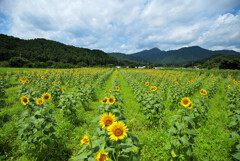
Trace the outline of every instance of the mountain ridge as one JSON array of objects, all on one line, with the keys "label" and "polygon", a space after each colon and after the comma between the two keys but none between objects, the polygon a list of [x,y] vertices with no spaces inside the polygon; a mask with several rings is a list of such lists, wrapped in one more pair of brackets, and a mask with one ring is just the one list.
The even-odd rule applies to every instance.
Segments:
[{"label": "mountain ridge", "polygon": [[205,49],[199,46],[191,46],[189,47],[184,47],[174,50],[167,50],[169,51],[160,50],[159,48],[155,48],[157,47],[148,50],[144,50],[136,53],[129,54],[130,56],[141,57],[141,58],[146,60],[150,63],[159,64],[184,64],[188,63],[192,61],[200,60],[217,54],[236,55],[240,55],[240,53],[233,50],[211,50]]}]

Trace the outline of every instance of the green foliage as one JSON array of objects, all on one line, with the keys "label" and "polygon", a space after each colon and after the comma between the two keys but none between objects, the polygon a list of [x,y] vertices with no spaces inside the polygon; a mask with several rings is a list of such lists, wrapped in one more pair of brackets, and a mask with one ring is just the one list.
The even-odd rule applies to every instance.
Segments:
[{"label": "green foliage", "polygon": [[12,57],[9,61],[9,65],[12,67],[23,67],[24,65],[29,63],[30,62],[26,59],[22,57]]},{"label": "green foliage", "polygon": [[[41,63],[49,61],[58,62],[54,66],[56,68],[67,68],[72,67],[81,62],[85,65],[103,65],[112,64],[116,65],[120,62],[118,60],[108,55],[102,51],[98,50],[92,50],[84,48],[80,48],[72,46],[65,45],[61,43],[44,39],[24,40],[1,34],[0,35],[0,61],[4,61],[9,60],[9,65],[12,67],[23,67],[23,65],[30,62],[34,63],[37,62],[41,62],[34,64],[37,68],[41,67],[45,67],[46,65]],[[48,67],[53,66],[51,63],[47,63]],[[19,57],[21,55],[22,59],[18,58],[10,59],[14,57]]]},{"label": "green foliage", "polygon": [[172,119],[169,121],[173,123],[173,124],[174,125],[169,128],[168,133],[173,136],[174,136],[172,140],[169,143],[171,148],[170,149],[170,153],[173,159],[176,160],[188,160],[192,157],[192,153],[194,145],[195,145],[194,140],[194,138],[197,134],[194,128],[195,128],[195,124],[193,120],[195,118],[192,116],[190,116],[188,109],[181,109],[177,111],[177,115],[172,116]]}]

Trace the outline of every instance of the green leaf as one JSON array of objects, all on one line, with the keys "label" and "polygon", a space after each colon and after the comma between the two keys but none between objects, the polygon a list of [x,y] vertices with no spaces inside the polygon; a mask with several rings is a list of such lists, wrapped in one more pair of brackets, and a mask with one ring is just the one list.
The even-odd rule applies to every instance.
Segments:
[{"label": "green leaf", "polygon": [[89,149],[89,145],[83,145],[83,146],[79,152],[77,153],[79,154],[88,149]]},{"label": "green leaf", "polygon": [[99,121],[101,117],[101,115],[97,117],[90,122],[99,122]]},{"label": "green leaf", "polygon": [[181,130],[185,128],[185,123],[181,123],[177,122],[175,124],[179,131],[180,130]]},{"label": "green leaf", "polygon": [[232,155],[235,159],[240,160],[240,152],[237,153],[233,155]]},{"label": "green leaf", "polygon": [[168,130],[168,133],[173,134],[177,132],[177,128],[176,130],[173,126],[169,128],[171,129]]},{"label": "green leaf", "polygon": [[187,133],[191,135],[197,135],[196,131],[193,129],[186,129]]},{"label": "green leaf", "polygon": [[177,156],[174,150],[172,148],[171,154],[173,158],[177,157]]},{"label": "green leaf", "polygon": [[91,151],[90,151],[86,153],[84,153],[82,154],[73,158],[73,160],[77,160],[77,161],[81,160],[85,160],[83,159],[88,158],[91,153]]},{"label": "green leaf", "polygon": [[240,145],[239,143],[236,147],[239,151],[240,149]]},{"label": "green leaf", "polygon": [[92,145],[93,147],[98,146],[99,146],[105,142],[105,140],[101,140],[100,139],[92,141]]},{"label": "green leaf", "polygon": [[186,144],[188,142],[188,138],[185,134],[184,136],[180,137],[180,142],[181,140],[183,144]]}]

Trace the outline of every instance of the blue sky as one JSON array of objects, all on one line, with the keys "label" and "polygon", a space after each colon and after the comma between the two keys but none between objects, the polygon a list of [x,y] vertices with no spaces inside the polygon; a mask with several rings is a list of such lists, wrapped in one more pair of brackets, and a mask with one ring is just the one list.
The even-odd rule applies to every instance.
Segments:
[{"label": "blue sky", "polygon": [[100,49],[106,52],[115,52],[132,53],[146,49],[157,47],[162,50],[170,50],[188,46],[198,45],[205,48],[214,50],[223,49],[230,49],[240,51],[240,0],[234,0],[170,0],[100,0],[38,0],[0,0],[0,33],[6,34],[24,39],[44,38],[61,42],[66,44],[93,49]]}]

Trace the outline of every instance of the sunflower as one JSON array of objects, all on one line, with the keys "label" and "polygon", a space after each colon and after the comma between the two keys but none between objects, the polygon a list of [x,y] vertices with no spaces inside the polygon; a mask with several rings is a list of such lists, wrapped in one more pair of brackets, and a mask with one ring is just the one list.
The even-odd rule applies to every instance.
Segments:
[{"label": "sunflower", "polygon": [[30,81],[28,79],[24,82],[28,84]]},{"label": "sunflower", "polygon": [[44,79],[46,77],[42,76],[41,79]]},{"label": "sunflower", "polygon": [[207,95],[207,91],[205,89],[203,92],[203,95]]},{"label": "sunflower", "polygon": [[22,81],[23,80],[19,79],[19,83],[22,83]]},{"label": "sunflower", "polygon": [[23,105],[27,105],[29,102],[29,98],[25,96],[21,96],[21,101]]},{"label": "sunflower", "polygon": [[111,125],[112,125],[112,122],[113,124],[116,120],[115,115],[114,115],[110,112],[108,113],[106,113],[102,115],[100,120],[100,124],[102,127],[103,129],[104,127],[107,128]]},{"label": "sunflower", "polygon": [[37,73],[37,77],[40,77],[42,75],[38,74]]},{"label": "sunflower", "polygon": [[43,99],[42,98],[38,98],[36,101],[36,104],[41,105],[39,104],[43,104]]},{"label": "sunflower", "polygon": [[66,88],[62,88],[62,90],[61,88],[62,92],[66,91]]},{"label": "sunflower", "polygon": [[190,102],[190,103],[188,107],[188,109],[192,109],[193,105],[191,101]]},{"label": "sunflower", "polygon": [[101,104],[106,104],[108,102],[108,98],[106,96],[101,102],[103,103]]},{"label": "sunflower", "polygon": [[59,81],[58,84],[61,85],[63,83]]},{"label": "sunflower", "polygon": [[108,98],[108,103],[113,104],[115,103],[115,99],[114,96],[112,96]]},{"label": "sunflower", "polygon": [[139,82],[136,83],[139,84]]},{"label": "sunflower", "polygon": [[90,141],[89,137],[88,137],[86,134],[80,142],[81,142],[81,146],[83,144],[89,145]]},{"label": "sunflower", "polygon": [[107,158],[108,152],[104,153],[105,152],[99,152],[96,157],[96,160],[99,161],[104,161],[109,160],[108,156]]},{"label": "sunflower", "polygon": [[115,121],[112,125],[107,128],[108,132],[108,135],[110,135],[110,139],[112,140],[116,140],[117,141],[118,139],[121,140],[125,138],[126,136],[127,138],[127,133],[126,133],[128,130],[124,123],[120,121],[116,122]]},{"label": "sunflower", "polygon": [[203,94],[205,90],[203,89],[201,89],[200,92],[200,94],[204,95]]},{"label": "sunflower", "polygon": [[57,83],[53,82],[52,81],[52,85],[55,85]]},{"label": "sunflower", "polygon": [[45,93],[42,95],[42,99],[45,101],[47,101],[51,99],[51,94],[47,93]]},{"label": "sunflower", "polygon": [[152,86],[151,89],[152,93],[153,92],[157,90],[157,87],[156,86]]},{"label": "sunflower", "polygon": [[181,101],[181,103],[184,107],[188,107],[189,106],[191,101],[190,100],[188,97],[184,97]]},{"label": "sunflower", "polygon": [[114,79],[117,79],[117,76],[115,76]]},{"label": "sunflower", "polygon": [[229,90],[231,87],[231,85],[228,85]]},{"label": "sunflower", "polygon": [[119,88],[121,87],[117,86],[114,88],[118,91],[121,89]]},{"label": "sunflower", "polygon": [[145,82],[145,86],[149,86],[150,85],[149,82]]},{"label": "sunflower", "polygon": [[109,92],[112,92],[112,89],[109,89]]},{"label": "sunflower", "polygon": [[85,84],[85,87],[88,87],[88,84]]}]

